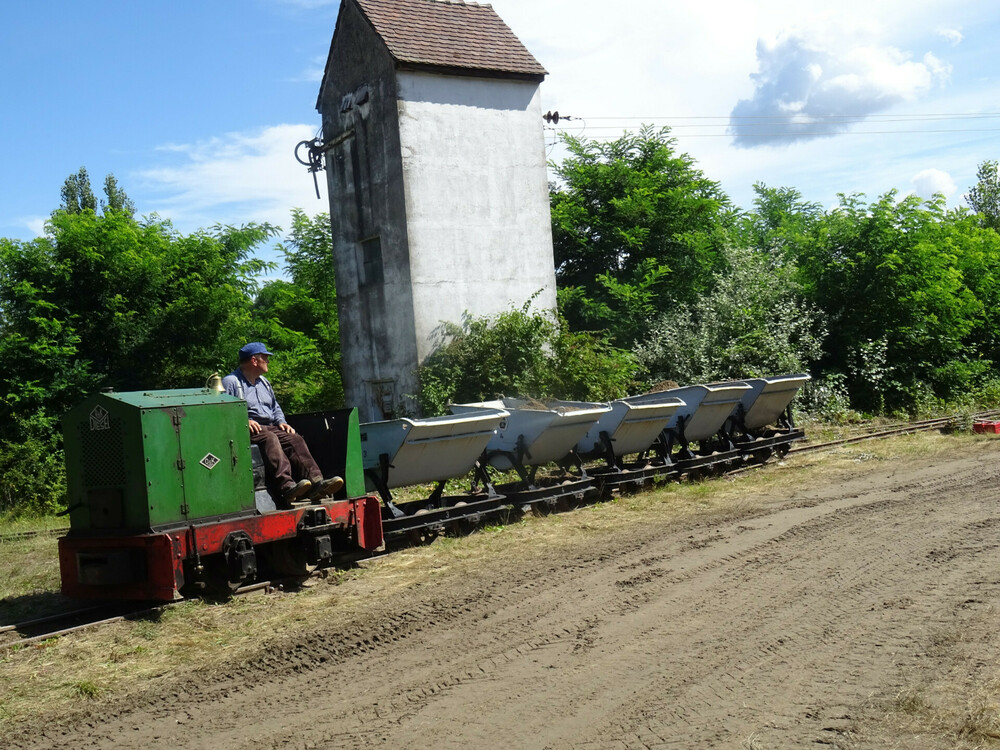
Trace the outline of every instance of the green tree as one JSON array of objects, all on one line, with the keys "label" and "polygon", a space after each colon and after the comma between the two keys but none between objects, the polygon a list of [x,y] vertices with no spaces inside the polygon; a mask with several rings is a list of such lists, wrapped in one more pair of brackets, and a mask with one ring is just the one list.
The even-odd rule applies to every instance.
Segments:
[{"label": "green tree", "polygon": [[[89,211],[97,212],[98,201],[94,194],[86,167],[81,167],[78,172],[67,177],[61,189],[61,203],[57,211],[73,214],[77,214]],[[108,173],[104,181],[104,198],[100,202],[102,214],[111,211],[126,212],[131,218],[135,212],[135,206],[112,173]]]},{"label": "green tree", "polygon": [[114,175],[109,173],[105,178],[104,185],[104,192],[107,199],[101,201],[103,214],[109,211],[113,211],[126,212],[130,217],[135,215],[135,209],[134,204],[129,198],[124,190],[119,185]]},{"label": "green tree", "polygon": [[253,309],[255,334],[281,352],[274,384],[286,411],[320,410],[343,405],[344,395],[340,369],[340,344],[331,232],[328,213],[321,213],[310,219],[301,209],[293,209],[291,232],[278,248],[284,257],[284,267],[292,281],[274,280],[265,285],[257,296]]},{"label": "green tree", "polygon": [[209,374],[232,358],[233,342],[243,340],[249,327],[251,302],[257,287],[256,277],[270,266],[253,257],[254,248],[275,234],[271,226],[220,227],[187,235],[178,234],[169,223],[157,220],[136,221],[127,210],[111,209],[100,215],[91,210],[72,212],[57,210],[47,224],[46,235],[30,241],[0,239],[0,356],[6,364],[0,370],[0,503],[7,494],[4,483],[20,477],[17,495],[23,502],[37,506],[51,501],[51,474],[28,483],[15,463],[30,455],[50,453],[58,441],[56,418],[86,395],[108,385],[119,390],[202,386]]},{"label": "green tree", "polygon": [[72,174],[65,180],[61,190],[61,196],[62,202],[59,210],[74,214],[80,213],[87,210],[96,211],[97,207],[97,202],[92,189],[88,173],[85,167],[81,167],[76,174]]},{"label": "green tree", "polygon": [[744,247],[753,248],[773,255],[786,256],[802,243],[807,242],[824,213],[820,204],[806,201],[798,190],[786,187],[772,188],[757,182],[754,186],[755,196],[752,210],[743,214],[733,228],[734,244]]},{"label": "green tree", "polygon": [[[122,211],[102,216],[89,211],[78,214],[57,212],[48,223],[48,236],[28,242],[4,241],[0,248],[0,305],[4,312],[3,328],[6,335],[1,347],[17,346],[21,339],[32,345],[73,338],[76,358],[87,364],[92,390],[107,385],[123,390],[200,385],[215,367],[249,317],[250,298],[256,288],[255,275],[267,265],[249,257],[252,249],[275,233],[268,225],[250,225],[242,228],[222,227],[185,236],[175,232],[167,221],[138,222]],[[24,367],[31,367],[37,356],[24,356]]]},{"label": "green tree", "polygon": [[998,163],[994,159],[981,162],[977,171],[977,183],[969,192],[966,199],[971,208],[981,217],[982,225],[1000,232],[1000,174],[998,174]]},{"label": "green tree", "polygon": [[705,289],[715,269],[723,230],[732,219],[729,201],[718,184],[706,178],[688,155],[677,153],[668,129],[655,130],[646,126],[637,134],[626,134],[616,140],[605,143],[567,136],[563,139],[571,155],[553,169],[558,179],[550,191],[557,280],[561,288],[560,307],[574,330],[608,330],[616,344],[628,345],[641,335],[644,323],[652,314],[695,299]]},{"label": "green tree", "polygon": [[997,243],[964,212],[947,212],[942,196],[925,202],[913,195],[900,201],[892,191],[869,205],[860,195],[841,196],[840,206],[818,222],[809,242],[801,242],[796,253],[805,294],[828,315],[829,329],[822,365],[826,371],[845,373],[852,400],[858,407],[870,410],[908,408],[919,391],[928,386],[939,396],[949,397],[969,388],[992,367],[992,362],[981,355],[995,351],[994,314],[988,307],[996,304]]}]

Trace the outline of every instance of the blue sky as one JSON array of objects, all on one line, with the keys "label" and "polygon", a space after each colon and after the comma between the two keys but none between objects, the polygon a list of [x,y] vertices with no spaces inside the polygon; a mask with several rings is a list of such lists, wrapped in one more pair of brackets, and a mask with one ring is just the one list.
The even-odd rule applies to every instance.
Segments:
[{"label": "blue sky", "polygon": [[[718,180],[738,205],[749,207],[754,182],[798,188],[807,199],[832,207],[839,192],[945,194],[951,207],[961,205],[980,161],[1000,158],[999,9],[993,3],[914,0],[815,2],[721,0],[700,4],[667,0],[494,0],[493,6],[550,73],[542,88],[542,107],[574,117],[562,127],[590,138],[609,138],[643,122],[673,126],[679,149],[692,155],[709,178]],[[315,134],[320,123],[314,104],[337,14],[338,0],[240,0],[72,3],[60,1],[43,3],[5,3],[0,13],[0,91],[4,105],[0,129],[0,236],[28,239],[40,233],[65,177],[85,165],[96,186],[112,171],[133,199],[140,214],[157,213],[185,232],[219,223],[266,221],[286,226],[292,206],[315,214],[328,208],[314,196],[312,179],[293,159],[294,144]],[[561,157],[556,131],[547,131],[550,159]]]}]

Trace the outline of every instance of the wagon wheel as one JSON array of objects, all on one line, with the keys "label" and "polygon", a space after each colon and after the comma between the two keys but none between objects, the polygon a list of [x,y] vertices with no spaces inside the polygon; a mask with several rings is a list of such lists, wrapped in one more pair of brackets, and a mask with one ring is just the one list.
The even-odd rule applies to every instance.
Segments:
[{"label": "wagon wheel", "polygon": [[[424,527],[411,530],[408,535],[408,541],[411,546],[422,546],[431,544],[439,535],[439,530],[428,527]],[[434,508],[419,508],[413,515],[418,517],[431,513]]]},{"label": "wagon wheel", "polygon": [[429,545],[435,541],[439,535],[438,531],[425,528],[421,529],[415,529],[411,530],[406,533],[404,546],[416,547]]}]

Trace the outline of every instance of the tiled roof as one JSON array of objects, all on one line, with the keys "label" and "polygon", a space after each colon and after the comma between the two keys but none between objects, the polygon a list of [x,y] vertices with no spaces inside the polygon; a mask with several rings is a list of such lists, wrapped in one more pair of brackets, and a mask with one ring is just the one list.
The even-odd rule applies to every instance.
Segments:
[{"label": "tiled roof", "polygon": [[452,0],[356,0],[358,5],[397,62],[411,65],[466,69],[470,72],[494,72],[541,78],[546,75],[546,71],[523,45],[490,5]]}]

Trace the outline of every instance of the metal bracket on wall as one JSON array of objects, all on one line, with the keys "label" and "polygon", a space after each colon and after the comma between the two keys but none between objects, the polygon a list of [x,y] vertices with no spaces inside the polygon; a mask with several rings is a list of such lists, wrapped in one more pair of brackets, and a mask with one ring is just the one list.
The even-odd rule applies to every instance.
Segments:
[{"label": "metal bracket on wall", "polygon": [[[307,171],[312,174],[317,198],[321,199],[318,183],[317,172],[324,169],[323,157],[325,153],[354,135],[354,130],[350,129],[327,142],[319,138],[301,141],[295,147],[295,157],[297,161],[307,167]],[[303,159],[299,152],[304,146],[307,150],[307,158]]]}]

